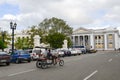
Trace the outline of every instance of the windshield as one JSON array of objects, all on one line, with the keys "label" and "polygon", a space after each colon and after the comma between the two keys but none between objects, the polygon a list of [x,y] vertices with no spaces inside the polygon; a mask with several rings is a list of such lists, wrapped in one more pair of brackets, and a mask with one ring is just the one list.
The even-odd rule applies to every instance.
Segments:
[{"label": "windshield", "polygon": [[37,54],[41,53],[41,50],[33,50],[33,53],[37,53]]}]

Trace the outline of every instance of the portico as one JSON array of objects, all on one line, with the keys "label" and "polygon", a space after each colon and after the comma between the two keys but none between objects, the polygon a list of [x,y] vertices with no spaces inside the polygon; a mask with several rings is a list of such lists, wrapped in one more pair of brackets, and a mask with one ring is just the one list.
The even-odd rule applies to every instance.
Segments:
[{"label": "portico", "polygon": [[120,46],[118,45],[119,41],[118,42],[119,36],[119,31],[115,28],[111,28],[99,29],[95,30],[91,29],[80,28],[76,30],[75,30],[72,35],[71,38],[73,42],[73,46],[85,46],[86,48],[90,48],[100,50],[111,50],[118,49]]}]

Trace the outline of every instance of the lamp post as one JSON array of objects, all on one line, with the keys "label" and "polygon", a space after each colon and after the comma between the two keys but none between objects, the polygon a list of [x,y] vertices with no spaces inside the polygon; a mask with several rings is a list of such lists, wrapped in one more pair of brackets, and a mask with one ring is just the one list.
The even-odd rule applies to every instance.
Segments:
[{"label": "lamp post", "polygon": [[10,29],[12,29],[12,55],[14,51],[14,31],[16,28],[17,24],[12,22],[10,22]]}]

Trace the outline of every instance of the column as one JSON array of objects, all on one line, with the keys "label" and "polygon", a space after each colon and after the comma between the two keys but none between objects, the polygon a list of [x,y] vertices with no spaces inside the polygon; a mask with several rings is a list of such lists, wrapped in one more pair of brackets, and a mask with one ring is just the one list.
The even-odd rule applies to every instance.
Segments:
[{"label": "column", "polygon": [[90,46],[92,46],[91,50],[92,49],[94,49],[94,41],[93,32],[90,36]]},{"label": "column", "polygon": [[80,44],[80,36],[78,36],[78,47]]},{"label": "column", "polygon": [[73,36],[73,46],[75,46],[75,36]]},{"label": "column", "polygon": [[108,49],[107,46],[108,42],[107,44],[107,34],[105,32],[104,37],[104,42],[105,46],[104,44],[105,48],[103,49],[107,50]]},{"label": "column", "polygon": [[117,32],[116,34],[115,32],[113,37],[115,37],[113,40],[114,46],[115,44],[115,49],[118,49],[119,47],[118,37]]}]

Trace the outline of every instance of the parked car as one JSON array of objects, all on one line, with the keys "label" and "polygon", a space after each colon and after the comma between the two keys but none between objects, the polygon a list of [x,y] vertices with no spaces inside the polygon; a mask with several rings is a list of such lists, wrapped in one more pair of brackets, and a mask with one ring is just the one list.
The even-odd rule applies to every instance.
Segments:
[{"label": "parked car", "polygon": [[7,52],[0,52],[0,64],[4,64],[5,62],[6,65],[10,65],[10,61],[11,57]]},{"label": "parked car", "polygon": [[96,53],[98,51],[94,49],[90,49],[92,50],[89,50],[86,52],[91,53]]},{"label": "parked car", "polygon": [[64,50],[65,56],[71,56],[71,51],[69,50]]},{"label": "parked car", "polygon": [[64,51],[62,50],[58,50],[58,53],[59,57],[64,57],[65,55]]},{"label": "parked car", "polygon": [[44,47],[37,47],[33,48],[32,53],[30,53],[32,61],[33,60],[37,60],[39,58],[40,54],[44,54],[46,48]]},{"label": "parked car", "polygon": [[51,54],[54,56],[58,57],[59,55],[57,50],[51,50]]},{"label": "parked car", "polygon": [[24,61],[31,62],[31,58],[30,54],[26,51],[22,50],[16,50],[16,52],[15,50],[13,54],[11,54],[11,62],[19,63]]},{"label": "parked car", "polygon": [[82,50],[80,49],[74,49],[76,50],[78,55],[82,54]]},{"label": "parked car", "polygon": [[86,53],[86,47],[84,46],[74,46],[71,48],[76,49],[82,50],[81,51],[81,53],[84,54]]},{"label": "parked car", "polygon": [[75,49],[71,49],[70,52],[71,50],[71,55],[75,55],[73,56],[78,55],[78,51]]},{"label": "parked car", "polygon": [[30,55],[32,53],[32,49],[25,49],[25,51],[27,51]]},{"label": "parked car", "polygon": [[[11,50],[10,48],[7,52],[11,54],[12,52],[12,48]],[[13,50],[14,51],[16,51],[16,49]]]}]

